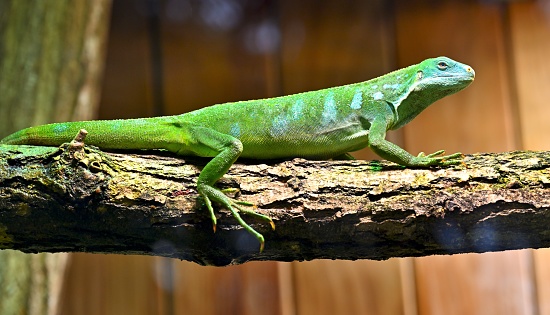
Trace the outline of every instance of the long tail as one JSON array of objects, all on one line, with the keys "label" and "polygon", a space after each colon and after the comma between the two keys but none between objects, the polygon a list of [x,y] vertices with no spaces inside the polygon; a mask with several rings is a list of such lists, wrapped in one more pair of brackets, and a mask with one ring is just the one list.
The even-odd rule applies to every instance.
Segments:
[{"label": "long tail", "polygon": [[6,137],[0,141],[1,144],[10,144],[17,145],[21,144],[38,145],[61,145],[61,144],[72,140],[82,128],[87,129],[87,122],[80,123],[58,123],[39,126],[27,128],[14,133]]},{"label": "long tail", "polygon": [[57,146],[70,141],[76,136],[81,129],[85,129],[88,133],[85,143],[108,149],[147,149],[148,141],[142,141],[142,136],[154,130],[162,131],[158,129],[159,122],[154,122],[149,118],[143,118],[141,119],[115,120],[105,120],[57,123],[50,124],[27,128],[14,133],[1,140],[0,144],[22,144],[52,146]]}]

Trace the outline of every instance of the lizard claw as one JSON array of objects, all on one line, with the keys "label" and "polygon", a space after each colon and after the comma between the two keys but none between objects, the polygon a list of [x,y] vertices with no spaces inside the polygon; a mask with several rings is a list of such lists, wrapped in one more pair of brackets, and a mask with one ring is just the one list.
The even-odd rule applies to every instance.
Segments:
[{"label": "lizard claw", "polygon": [[[198,189],[200,194],[203,198],[210,214],[213,225],[214,232],[216,232],[216,219],[211,199],[221,204],[229,210],[233,216],[244,229],[251,234],[256,237],[260,244],[260,252],[262,252],[265,246],[264,236],[255,230],[241,218],[240,213],[246,214],[268,222],[273,230],[275,230],[275,225],[272,219],[267,216],[253,211],[258,208],[253,204],[249,202],[235,200],[222,193],[222,191],[216,189],[211,186],[208,186],[203,189]],[[250,206],[254,209],[247,209],[242,206]]]},{"label": "lizard claw", "polygon": [[437,165],[441,166],[445,166],[459,164],[463,161],[463,153],[455,153],[450,155],[440,156],[446,151],[440,150],[433,153],[427,155],[423,152],[419,153],[418,156],[414,157],[414,162],[410,166],[424,167]]}]

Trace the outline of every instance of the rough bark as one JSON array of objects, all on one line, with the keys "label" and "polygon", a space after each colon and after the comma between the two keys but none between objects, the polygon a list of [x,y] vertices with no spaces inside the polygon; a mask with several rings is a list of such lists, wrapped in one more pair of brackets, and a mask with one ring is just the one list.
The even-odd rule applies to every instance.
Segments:
[{"label": "rough bark", "polygon": [[206,160],[173,157],[160,151],[153,154],[104,153],[93,148],[65,145],[64,150],[48,147],[0,146],[0,246],[28,252],[53,252],[74,251],[168,256],[213,265],[239,264],[250,260],[272,260],[285,261],[318,259],[387,259],[393,257],[418,256],[550,247],[550,233],[547,227],[550,214],[550,152],[516,152],[468,155],[463,165],[426,169],[406,169],[388,162],[370,161],[308,161],[301,159],[268,162],[246,161],[235,164],[219,183],[220,187],[241,189],[238,198],[255,203],[259,211],[274,218],[277,230],[271,231],[268,225],[245,216],[246,220],[266,237],[266,250],[260,254],[257,241],[240,227],[225,208],[218,211],[218,226],[216,234],[193,184]]}]

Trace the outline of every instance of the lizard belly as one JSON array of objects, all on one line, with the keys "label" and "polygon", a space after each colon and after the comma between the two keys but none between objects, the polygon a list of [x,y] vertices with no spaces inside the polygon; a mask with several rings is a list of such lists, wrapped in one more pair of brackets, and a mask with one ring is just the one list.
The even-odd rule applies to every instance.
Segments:
[{"label": "lizard belly", "polygon": [[337,126],[327,129],[307,132],[298,129],[293,132],[289,132],[279,137],[274,137],[271,135],[265,135],[258,137],[258,134],[254,135],[243,135],[240,140],[243,142],[243,153],[240,155],[245,158],[258,159],[292,158],[299,157],[313,159],[322,159],[334,157],[342,154],[360,149],[367,145],[368,131],[363,129],[357,124],[348,124],[341,126]]}]

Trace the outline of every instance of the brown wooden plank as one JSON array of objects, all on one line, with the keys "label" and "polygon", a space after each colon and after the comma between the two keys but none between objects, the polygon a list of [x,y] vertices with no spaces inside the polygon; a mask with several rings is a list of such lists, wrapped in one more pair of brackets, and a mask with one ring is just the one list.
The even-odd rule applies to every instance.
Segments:
[{"label": "brown wooden plank", "polygon": [[282,58],[283,89],[285,94],[294,93],[363,81],[383,74],[394,67],[394,58],[390,12],[384,1],[326,1],[322,3],[310,0],[297,2],[288,0],[281,2],[280,16],[283,35]]},{"label": "brown wooden plank", "polygon": [[404,258],[399,260],[399,264],[401,276],[401,280],[403,312],[404,315],[418,315],[418,304],[417,297],[416,278],[415,267],[414,263],[416,258]]},{"label": "brown wooden plank", "polygon": [[140,1],[126,0],[120,0],[113,3],[105,70],[103,78],[102,93],[98,115],[98,119],[120,119],[152,116],[153,106],[151,83],[151,63],[146,11],[138,5]]},{"label": "brown wooden plank", "polygon": [[[226,11],[205,2],[189,8],[178,8],[163,19],[162,29],[166,110],[168,114],[178,114],[214,104],[228,102],[268,97],[272,91],[268,91],[269,83],[274,79],[266,72],[279,46],[278,31],[271,8],[273,1],[260,1],[256,2],[231,2]],[[191,15],[185,15],[190,8]],[[261,49],[258,45],[263,45]]]},{"label": "brown wooden plank", "polygon": [[296,303],[294,274],[293,269],[294,264],[290,262],[291,263],[278,263],[279,286],[280,290],[279,289],[281,315],[292,315],[296,314]]},{"label": "brown wooden plank", "polygon": [[297,314],[403,314],[404,305],[403,304],[399,260],[393,259],[384,262],[367,260],[359,261],[340,261],[318,260],[301,263],[294,263]]},{"label": "brown wooden plank", "polygon": [[417,288],[419,296],[419,314],[535,314],[533,288],[529,283],[532,276],[531,256],[528,251],[512,251],[477,255],[471,254],[452,256],[439,256],[420,258],[416,258],[417,274]]},{"label": "brown wooden plank", "polygon": [[159,307],[159,302],[151,293],[155,286],[152,266],[154,262],[154,257],[138,256],[104,255],[78,253],[71,256],[72,261],[68,268],[66,278],[63,308],[61,314],[123,314],[128,313],[138,315],[156,313]]},{"label": "brown wooden plank", "polygon": [[[545,2],[529,1],[510,4],[509,10],[512,52],[518,103],[518,120],[520,121],[522,149],[543,150],[550,148],[550,108],[547,103],[550,98],[550,64],[547,59],[550,54],[550,21],[547,13],[542,6]],[[534,250],[534,262],[537,290],[537,304],[540,314],[550,314],[550,270],[548,266],[550,262],[550,249]]]},{"label": "brown wooden plank", "polygon": [[[287,94],[312,90],[367,80],[394,69],[391,33],[391,17],[384,1],[309,1],[282,1],[279,13],[282,30],[282,93]],[[399,261],[395,260],[384,262],[362,261],[320,261],[293,263],[296,310],[296,314],[402,314],[404,307],[402,303]],[[354,155],[359,158],[379,158],[367,149]]]},{"label": "brown wooden plank", "polygon": [[539,310],[540,314],[550,314],[550,271],[548,267],[550,260],[550,249],[542,249],[534,251],[534,258],[533,256],[535,271],[535,275],[537,299],[536,303]]},{"label": "brown wooden plank", "polygon": [[[499,4],[468,1],[424,1],[406,2],[402,1],[397,8],[397,42],[399,62],[402,66],[417,62],[427,57],[446,55],[469,64],[476,70],[476,80],[472,86],[458,94],[445,99],[428,109],[405,128],[405,143],[408,150],[415,152],[445,149],[451,152],[502,151],[516,148],[509,75],[508,57],[505,49],[503,11]],[[530,270],[524,261],[531,259],[527,251],[477,255],[463,255],[448,257],[430,257],[416,260],[419,314],[532,314],[533,288],[522,284],[531,282]]]},{"label": "brown wooden plank", "polygon": [[[430,1],[400,2],[397,14],[397,41],[399,66],[405,66],[419,62],[426,58],[444,55],[471,65],[476,72],[475,82],[464,91],[439,101],[421,114],[405,127],[405,145],[413,151],[426,151],[426,153],[444,149],[451,153],[459,150],[465,153],[511,150],[515,148],[511,100],[509,86],[509,71],[504,41],[502,12],[498,4],[480,4],[476,2],[447,0],[435,3]],[[463,21],[466,15],[469,22]]]},{"label": "brown wooden plank", "polygon": [[550,148],[550,107],[548,106],[550,78],[550,64],[548,60],[550,49],[550,19],[548,13],[541,7],[542,2],[529,1],[520,3],[514,3],[510,5],[510,25],[513,62],[515,76],[513,81],[516,85],[518,102],[518,111],[521,129],[523,150],[544,150]]},{"label": "brown wooden plank", "polygon": [[243,265],[222,268],[214,267],[205,267],[187,262],[177,263],[176,282],[174,301],[174,309],[177,314],[183,313],[190,314],[281,314],[280,306],[280,291],[278,281],[272,281],[278,278],[278,263],[270,262],[254,262]]}]

